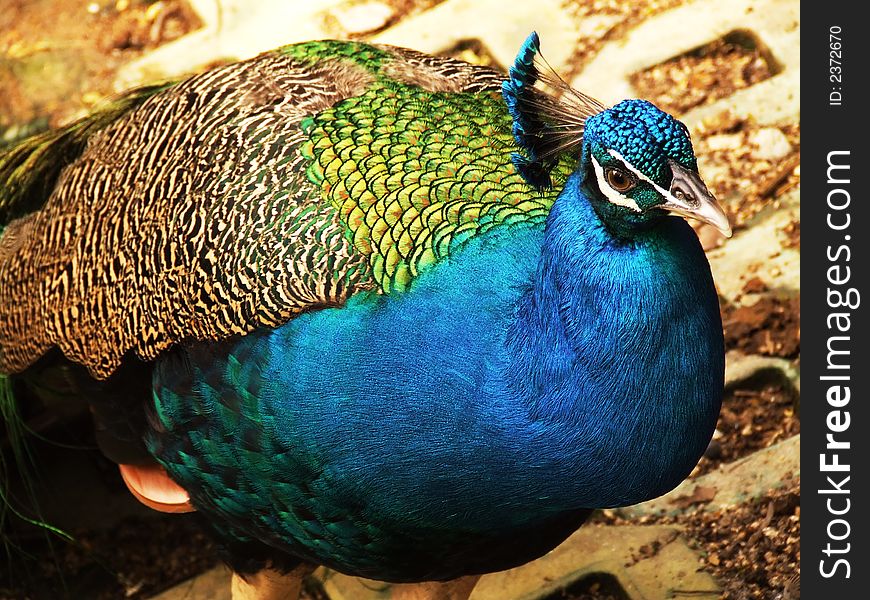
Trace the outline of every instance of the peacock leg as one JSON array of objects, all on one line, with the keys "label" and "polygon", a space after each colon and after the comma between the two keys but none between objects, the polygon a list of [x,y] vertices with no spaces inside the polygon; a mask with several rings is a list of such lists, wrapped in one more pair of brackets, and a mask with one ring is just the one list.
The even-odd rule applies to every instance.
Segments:
[{"label": "peacock leg", "polygon": [[231,592],[232,600],[298,600],[304,579],[312,570],[311,565],[302,565],[285,574],[269,569],[264,569],[254,574],[243,577],[233,572]]},{"label": "peacock leg", "polygon": [[476,575],[459,578],[446,582],[427,582],[415,584],[395,584],[392,589],[391,600],[467,600],[471,594],[480,576]]}]

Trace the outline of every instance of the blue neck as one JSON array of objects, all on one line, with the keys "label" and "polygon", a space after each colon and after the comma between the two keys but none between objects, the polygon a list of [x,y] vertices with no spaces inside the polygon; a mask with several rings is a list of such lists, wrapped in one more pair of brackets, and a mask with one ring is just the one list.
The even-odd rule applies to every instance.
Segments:
[{"label": "blue neck", "polygon": [[[508,335],[509,354],[513,357],[506,376],[515,393],[526,405],[532,420],[551,430],[560,428],[574,459],[562,463],[574,472],[566,475],[583,486],[609,479],[611,498],[601,498],[602,488],[588,489],[600,506],[633,503],[668,490],[688,474],[705,449],[719,412],[724,371],[724,355],[720,315],[708,263],[693,231],[682,219],[666,218],[629,239],[617,239],[605,227],[581,190],[579,175],[569,178],[547,221],[544,245],[534,285],[523,295]],[[575,499],[584,497],[586,490],[572,490]]]}]

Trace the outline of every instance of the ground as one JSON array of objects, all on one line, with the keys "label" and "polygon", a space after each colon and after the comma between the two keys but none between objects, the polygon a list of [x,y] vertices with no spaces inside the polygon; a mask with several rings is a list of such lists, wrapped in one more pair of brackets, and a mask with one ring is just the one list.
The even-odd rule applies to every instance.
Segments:
[{"label": "ground", "polygon": [[[48,460],[73,473],[71,485],[98,487],[107,504],[91,503],[90,518],[68,519],[73,510],[46,509],[47,520],[67,531],[73,542],[34,528],[15,526],[10,514],[7,542],[18,560],[0,569],[0,598],[147,598],[216,564],[213,545],[197,528],[195,515],[169,516],[143,511],[127,496],[117,471],[95,451],[85,417],[53,422],[37,415],[31,425],[54,443],[34,440],[34,458]],[[0,147],[33,132],[71,121],[114,93],[113,80],[117,68],[201,26],[199,17],[184,0],[94,2],[0,0]],[[698,487],[677,516],[643,516],[639,522],[675,524],[685,529],[701,555],[702,567],[719,579],[725,599],[791,600],[799,597],[800,521],[799,478],[784,477],[780,486],[737,507],[715,511],[702,510],[709,497]],[[724,112],[702,121],[693,132],[695,146],[712,192],[723,201],[737,231],[758,226],[759,218],[776,209],[800,184],[800,126],[797,119],[772,125]],[[677,114],[708,105],[777,75],[779,67],[752,39],[737,33],[632,74],[631,82],[640,95]],[[782,358],[798,369],[800,357],[800,302],[798,294],[777,281],[777,272],[765,271],[762,256],[741,274],[741,289],[721,297],[727,349],[747,355]],[[800,433],[799,398],[793,386],[776,379],[755,379],[727,393],[714,440],[692,476],[696,477]],[[683,0],[647,0],[629,3],[593,0],[566,4],[565,11],[582,23],[591,23],[571,52],[565,79],[571,81],[606,43],[619,38],[645,20],[682,4]],[[378,9],[329,13],[325,28],[363,39],[440,3],[436,0],[384,0]],[[622,600],[625,596],[614,579],[604,575],[586,579],[551,596],[555,600]],[[476,62],[499,65],[480,43],[470,40],[454,46],[449,53]],[[782,252],[800,249],[800,225],[796,218],[781,225]],[[633,521],[604,510],[594,520],[616,526]],[[698,229],[702,240],[712,252],[724,242],[704,227]],[[43,23],[66,23],[47,34]],[[638,550],[655,554],[655,546]]]}]

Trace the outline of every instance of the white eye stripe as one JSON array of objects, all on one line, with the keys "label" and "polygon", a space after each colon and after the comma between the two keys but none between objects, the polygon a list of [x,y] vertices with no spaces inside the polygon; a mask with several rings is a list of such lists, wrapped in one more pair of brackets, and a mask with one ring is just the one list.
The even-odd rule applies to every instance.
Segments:
[{"label": "white eye stripe", "polygon": [[669,191],[662,188],[640,171],[638,170],[621,156],[618,152],[609,148],[608,153],[613,157],[622,162],[625,167],[642,181],[646,182],[650,185],[664,197],[669,198],[673,197]]},{"label": "white eye stripe", "polygon": [[[604,170],[596,158],[592,156],[592,161],[598,184],[600,190],[611,203],[628,208],[636,212],[642,212],[641,209],[634,200],[616,191],[607,183]],[[624,159],[622,162],[625,163]]]}]

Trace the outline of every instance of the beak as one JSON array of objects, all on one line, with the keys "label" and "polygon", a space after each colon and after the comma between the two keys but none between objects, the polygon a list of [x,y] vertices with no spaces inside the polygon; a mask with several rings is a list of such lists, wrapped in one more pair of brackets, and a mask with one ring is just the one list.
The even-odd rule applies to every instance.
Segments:
[{"label": "beak", "polygon": [[669,191],[666,195],[667,202],[657,207],[677,215],[698,220],[711,225],[717,229],[726,237],[731,237],[732,231],[726,215],[697,173],[689,170],[674,161],[670,161],[673,177]]}]

